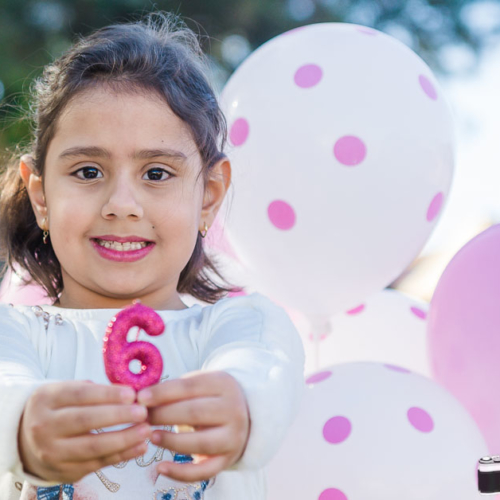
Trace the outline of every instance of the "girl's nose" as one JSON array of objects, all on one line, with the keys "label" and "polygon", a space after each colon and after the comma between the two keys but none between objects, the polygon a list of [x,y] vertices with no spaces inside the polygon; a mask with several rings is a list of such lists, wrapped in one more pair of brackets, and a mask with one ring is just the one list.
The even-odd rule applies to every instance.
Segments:
[{"label": "girl's nose", "polygon": [[102,208],[102,214],[103,218],[108,219],[118,218],[119,219],[128,219],[126,218],[141,219],[143,216],[143,210],[142,206],[138,201],[133,189],[129,182],[125,179],[117,179],[117,180],[112,187],[111,192],[108,197]]}]

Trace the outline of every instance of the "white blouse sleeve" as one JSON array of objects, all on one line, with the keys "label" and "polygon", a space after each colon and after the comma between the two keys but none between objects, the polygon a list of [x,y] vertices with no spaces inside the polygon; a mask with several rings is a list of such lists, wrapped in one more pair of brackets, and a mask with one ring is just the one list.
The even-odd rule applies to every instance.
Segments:
[{"label": "white blouse sleeve", "polygon": [[240,461],[231,468],[233,470],[262,468],[277,451],[297,413],[305,385],[303,373],[304,367],[304,352],[302,342],[298,333],[285,311],[260,294],[255,293],[248,296],[230,298],[221,300],[211,309],[205,341],[200,350],[202,369],[208,371],[223,370],[232,375],[241,385],[247,400],[251,421],[250,435],[246,449]]},{"label": "white blouse sleeve", "polygon": [[0,421],[0,475],[10,472],[26,480],[40,484],[51,484],[28,475],[23,472],[18,452],[18,427],[26,402],[35,389],[46,382],[44,368],[47,364],[48,348],[45,330],[36,317],[30,317],[10,306],[0,303],[0,406],[2,414]]}]

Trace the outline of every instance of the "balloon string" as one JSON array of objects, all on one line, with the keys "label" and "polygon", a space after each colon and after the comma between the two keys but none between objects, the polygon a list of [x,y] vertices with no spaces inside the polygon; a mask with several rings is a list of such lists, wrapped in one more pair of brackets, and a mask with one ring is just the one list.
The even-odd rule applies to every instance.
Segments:
[{"label": "balloon string", "polygon": [[313,339],[314,347],[314,358],[315,370],[319,372],[320,366],[320,344],[325,337],[331,333],[332,327],[331,323],[329,321],[322,318],[314,318],[311,322]]},{"label": "balloon string", "polygon": [[318,371],[320,367],[320,335],[321,335],[319,326],[316,324],[313,328],[314,349],[315,371]]}]

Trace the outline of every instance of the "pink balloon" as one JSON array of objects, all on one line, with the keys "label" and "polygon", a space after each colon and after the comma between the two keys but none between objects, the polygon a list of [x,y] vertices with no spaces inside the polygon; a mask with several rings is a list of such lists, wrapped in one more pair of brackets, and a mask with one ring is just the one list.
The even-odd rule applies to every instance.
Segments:
[{"label": "pink balloon", "polygon": [[[52,304],[53,300],[48,297],[45,291],[40,285],[36,284],[24,285],[21,279],[16,276],[11,269],[8,269],[2,281],[0,288],[0,302],[7,303],[11,303],[15,305],[37,305]],[[19,274],[23,275],[23,273],[19,270]]]},{"label": "pink balloon", "polygon": [[238,263],[239,259],[229,241],[226,235],[226,230],[224,222],[221,219],[221,217],[217,217],[211,227],[206,237],[205,244],[210,248],[218,251],[222,253],[226,254]]},{"label": "pink balloon", "polygon": [[483,433],[491,453],[500,453],[500,399],[499,395],[500,379],[500,225],[496,225],[483,232],[466,244],[451,261],[441,277],[431,302],[428,326],[428,336],[432,370],[435,378],[460,400],[469,411]]},{"label": "pink balloon", "polygon": [[[131,328],[138,327],[144,330],[148,335],[157,336],[164,332],[165,326],[160,316],[152,309],[139,303],[135,303],[122,310],[109,322],[104,339],[103,351],[105,370],[110,382],[115,383],[129,385],[137,391],[148,386],[159,382],[163,368],[162,356],[157,348],[149,342],[143,341],[127,342],[127,334]],[[140,373],[130,372],[129,365],[132,360],[138,360],[142,363]]]}]

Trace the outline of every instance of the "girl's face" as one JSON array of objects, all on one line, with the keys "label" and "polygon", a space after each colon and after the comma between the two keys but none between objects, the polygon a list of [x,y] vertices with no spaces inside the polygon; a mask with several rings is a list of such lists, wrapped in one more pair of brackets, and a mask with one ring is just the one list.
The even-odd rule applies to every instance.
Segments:
[{"label": "girl's face", "polygon": [[185,307],[176,291],[180,273],[191,257],[199,231],[203,230],[205,221],[209,228],[221,204],[230,181],[230,166],[228,160],[222,160],[214,167],[213,174],[204,189],[200,155],[187,125],[173,113],[168,105],[154,94],[113,92],[102,88],[79,94],[69,104],[58,119],[56,132],[48,147],[43,182],[34,175],[25,180],[39,224],[47,217],[51,243],[61,265],[64,287],[59,304],[64,307],[88,308],[121,307],[137,298],[156,309],[179,309]]}]

